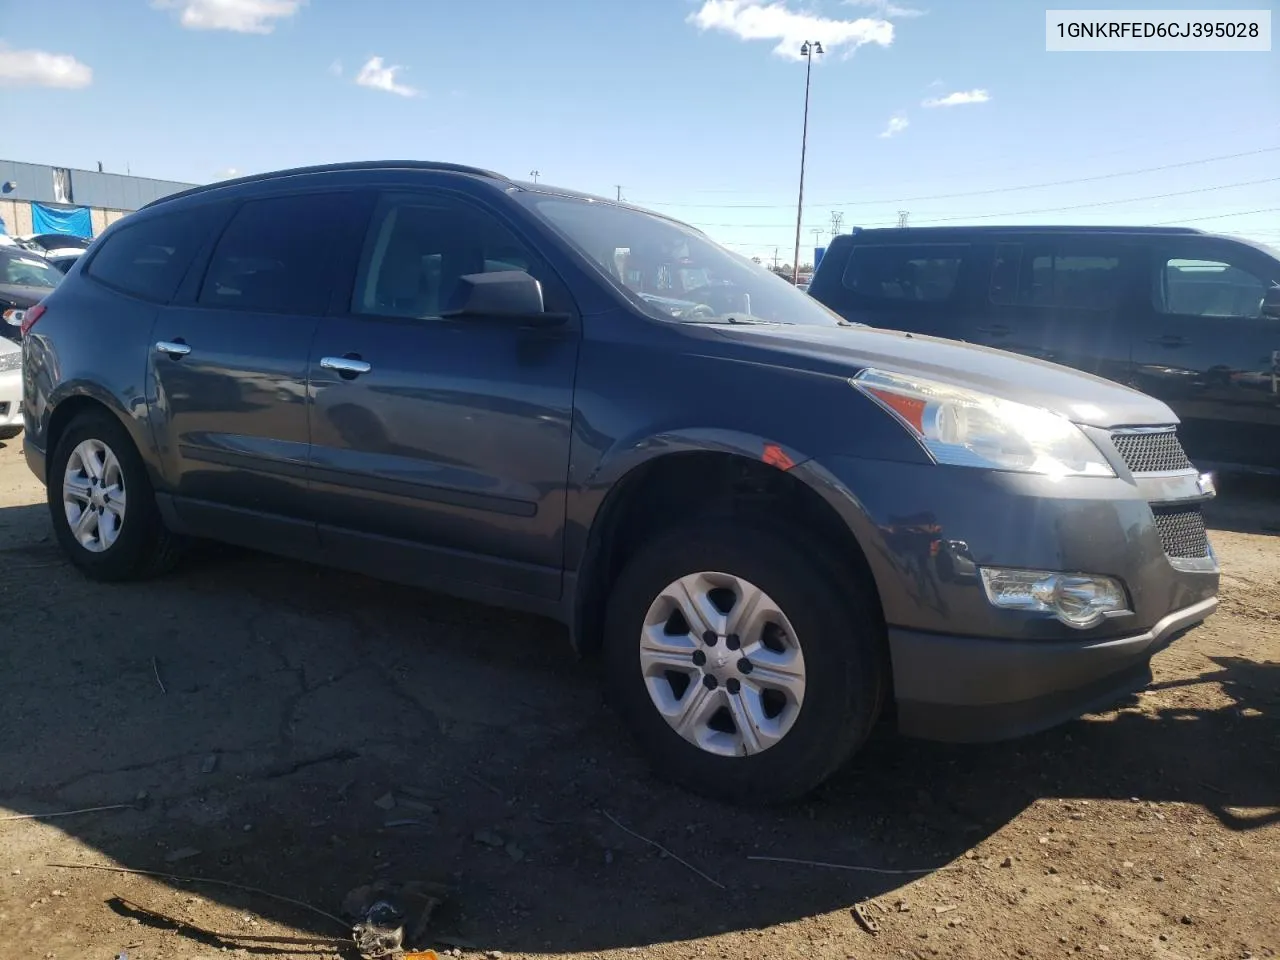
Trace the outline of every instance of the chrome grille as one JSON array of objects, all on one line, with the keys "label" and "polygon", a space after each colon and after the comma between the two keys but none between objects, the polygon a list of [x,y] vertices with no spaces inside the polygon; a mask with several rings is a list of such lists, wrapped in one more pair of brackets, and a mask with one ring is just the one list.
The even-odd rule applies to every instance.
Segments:
[{"label": "chrome grille", "polygon": [[1164,552],[1171,558],[1203,558],[1209,554],[1209,544],[1204,521],[1200,507],[1196,505],[1188,507],[1153,507],[1155,522]]},{"label": "chrome grille", "polygon": [[1141,431],[1131,432],[1121,431],[1112,433],[1111,439],[1125,464],[1133,474],[1143,474],[1187,470],[1193,466],[1184,451],[1175,431],[1170,429],[1156,432]]}]

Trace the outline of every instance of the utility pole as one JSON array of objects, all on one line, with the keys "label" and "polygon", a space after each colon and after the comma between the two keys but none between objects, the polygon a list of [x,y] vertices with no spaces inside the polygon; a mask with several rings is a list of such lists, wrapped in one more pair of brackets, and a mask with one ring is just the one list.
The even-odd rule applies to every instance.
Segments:
[{"label": "utility pole", "polygon": [[908,210],[900,210],[898,213],[898,218],[897,227],[902,228],[906,228],[908,225],[908,221],[910,213]]},{"label": "utility pole", "polygon": [[831,213],[831,235],[833,239],[840,233],[840,229],[843,221],[843,212],[834,210]]},{"label": "utility pole", "polygon": [[621,203],[622,199],[622,193],[623,185],[616,185],[616,200]]},{"label": "utility pole", "polygon": [[541,173],[535,169],[529,172],[533,182],[536,184]]},{"label": "utility pole", "polygon": [[827,232],[822,228],[812,228],[810,232],[814,235],[814,244],[815,252],[820,243],[820,238]]},{"label": "utility pole", "polygon": [[807,127],[812,60],[813,54],[823,54],[821,43],[805,41],[801,47],[800,52],[807,62],[802,137],[802,143],[795,240],[795,258],[793,264],[793,284],[798,284],[800,240],[802,225],[805,164],[807,145]]},{"label": "utility pole", "polygon": [[778,248],[775,246],[775,251],[773,257],[773,268],[775,272],[777,271],[779,258],[778,252]]}]

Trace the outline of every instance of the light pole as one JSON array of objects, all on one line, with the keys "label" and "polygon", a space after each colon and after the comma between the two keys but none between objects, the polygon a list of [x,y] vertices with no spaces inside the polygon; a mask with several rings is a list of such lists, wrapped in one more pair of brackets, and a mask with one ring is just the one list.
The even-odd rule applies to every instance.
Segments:
[{"label": "light pole", "polygon": [[803,208],[805,160],[807,145],[807,125],[812,58],[815,53],[821,55],[823,51],[821,44],[815,41],[805,41],[800,48],[801,55],[807,60],[802,142],[798,202],[793,270],[793,284],[798,284],[799,270],[801,227]]},{"label": "light pole", "polygon": [[540,171],[535,169],[530,172],[531,180],[536,184],[540,175]]}]

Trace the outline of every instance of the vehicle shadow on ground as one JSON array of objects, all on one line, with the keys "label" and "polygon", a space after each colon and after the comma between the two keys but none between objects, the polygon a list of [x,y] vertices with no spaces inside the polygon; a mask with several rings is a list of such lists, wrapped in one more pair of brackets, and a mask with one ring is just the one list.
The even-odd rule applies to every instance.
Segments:
[{"label": "vehicle shadow on ground", "polygon": [[[6,721],[0,728],[0,802],[16,813],[43,813],[138,800],[139,809],[88,814],[49,821],[100,854],[96,862],[225,881],[266,890],[337,913],[347,890],[376,880],[444,882],[452,890],[431,928],[450,940],[508,952],[567,952],[675,941],[797,920],[891,893],[924,873],[959,862],[961,871],[998,867],[995,850],[972,862],[962,858],[1041,798],[1175,801],[1202,806],[1232,830],[1249,831],[1276,821],[1280,796],[1276,728],[1280,707],[1280,666],[1224,657],[1199,676],[1164,682],[1158,708],[1137,696],[1121,710],[1012,743],[967,747],[914,743],[882,730],[850,767],[807,802],[783,809],[731,809],[687,795],[654,779],[601,699],[593,665],[575,661],[556,625],[330,571],[232,550],[202,550],[168,578],[147,584],[111,586],[87,582],[60,560],[42,506],[0,510],[6,568],[0,595],[10,628],[0,650]],[[200,887],[204,899],[285,923],[325,941],[343,929],[298,907],[232,889]],[[287,954],[299,945],[231,937],[187,924],[186,935],[265,954]],[[1033,870],[1072,852],[1026,839],[1006,852]],[[1181,709],[1174,695],[1189,684],[1210,684],[1222,692],[1216,709]],[[867,873],[749,860],[753,857],[786,857],[905,873]],[[101,909],[164,924],[160,906],[112,901]],[[0,826],[0,842],[32,826]],[[1158,814],[1136,803],[1135,821]],[[623,828],[666,847],[668,856]]]}]

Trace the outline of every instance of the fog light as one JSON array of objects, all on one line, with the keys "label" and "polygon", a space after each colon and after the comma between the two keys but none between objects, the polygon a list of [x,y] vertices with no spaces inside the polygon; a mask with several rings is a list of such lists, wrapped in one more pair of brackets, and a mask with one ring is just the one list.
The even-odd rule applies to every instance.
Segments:
[{"label": "fog light", "polygon": [[982,581],[989,602],[1002,609],[1050,613],[1063,623],[1076,629],[1089,629],[1109,617],[1129,612],[1124,588],[1118,580],[1103,576],[1014,569],[981,568]]}]

